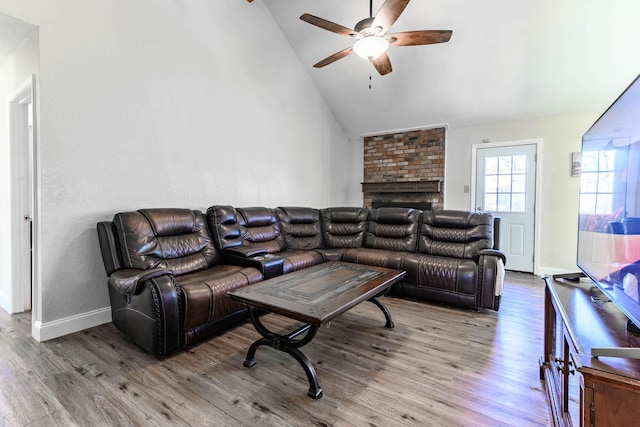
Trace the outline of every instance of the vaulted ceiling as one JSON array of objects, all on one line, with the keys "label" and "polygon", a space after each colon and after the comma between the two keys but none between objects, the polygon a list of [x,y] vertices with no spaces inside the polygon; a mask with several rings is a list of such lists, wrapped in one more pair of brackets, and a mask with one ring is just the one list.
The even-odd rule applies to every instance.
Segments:
[{"label": "vaulted ceiling", "polygon": [[0,65],[6,61],[20,46],[35,29],[36,27],[20,20],[2,13],[0,13]]},{"label": "vaulted ceiling", "polygon": [[[319,69],[312,67],[316,62],[351,45],[353,40],[303,22],[298,18],[305,12],[351,28],[369,14],[369,0],[255,0],[250,7],[266,6],[349,138],[356,139],[365,134],[446,124],[455,127],[583,111],[600,111],[608,106],[640,71],[640,26],[636,24],[640,11],[640,1],[634,0],[459,0],[412,0],[392,28],[392,32],[429,29],[453,30],[453,35],[448,43],[423,46],[391,47],[388,52],[394,71],[381,77],[367,61],[352,55]],[[4,61],[36,27],[0,13],[0,64]],[[384,0],[373,0],[374,15]]]},{"label": "vaulted ceiling", "polygon": [[[442,124],[459,127],[473,124],[602,109],[609,105],[640,71],[640,28],[637,24],[640,8],[638,0],[562,0],[412,0],[393,26],[392,32],[429,29],[454,31],[449,43],[432,45],[390,48],[388,53],[394,72],[380,77],[369,63],[354,54],[319,69],[312,67],[316,62],[353,44],[352,40],[301,21],[299,17],[305,12],[351,28],[359,21],[369,16],[369,0],[256,0],[253,5],[263,1],[350,139],[356,139],[365,134]],[[383,0],[373,0],[374,15],[382,4]]]}]

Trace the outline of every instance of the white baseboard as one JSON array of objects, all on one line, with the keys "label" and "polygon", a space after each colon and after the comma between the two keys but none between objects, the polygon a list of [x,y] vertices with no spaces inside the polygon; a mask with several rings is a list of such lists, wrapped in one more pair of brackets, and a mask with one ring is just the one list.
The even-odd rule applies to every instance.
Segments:
[{"label": "white baseboard", "polygon": [[100,309],[96,310],[65,318],[43,323],[37,321],[32,324],[32,335],[35,340],[39,342],[45,341],[56,338],[76,332],[103,324],[111,322],[112,320],[110,307]]}]

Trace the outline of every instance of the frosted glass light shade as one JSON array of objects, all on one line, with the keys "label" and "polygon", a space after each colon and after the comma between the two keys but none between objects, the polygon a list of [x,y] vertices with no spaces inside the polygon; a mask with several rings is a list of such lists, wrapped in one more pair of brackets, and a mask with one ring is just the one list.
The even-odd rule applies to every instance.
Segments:
[{"label": "frosted glass light shade", "polygon": [[377,58],[381,55],[386,52],[389,46],[388,42],[385,38],[377,36],[369,36],[364,38],[357,41],[353,47],[354,52],[361,57],[370,61]]}]

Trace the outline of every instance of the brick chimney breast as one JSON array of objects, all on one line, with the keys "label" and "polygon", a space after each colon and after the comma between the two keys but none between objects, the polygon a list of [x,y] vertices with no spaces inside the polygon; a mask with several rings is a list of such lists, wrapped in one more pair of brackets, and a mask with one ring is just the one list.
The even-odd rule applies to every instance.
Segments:
[{"label": "brick chimney breast", "polygon": [[434,210],[443,209],[444,169],[446,128],[440,127],[436,128],[364,137],[364,183],[391,183],[413,181],[440,181],[439,192],[386,192],[374,193],[364,192],[363,197],[363,205],[370,208],[374,200],[398,203],[429,202]]}]

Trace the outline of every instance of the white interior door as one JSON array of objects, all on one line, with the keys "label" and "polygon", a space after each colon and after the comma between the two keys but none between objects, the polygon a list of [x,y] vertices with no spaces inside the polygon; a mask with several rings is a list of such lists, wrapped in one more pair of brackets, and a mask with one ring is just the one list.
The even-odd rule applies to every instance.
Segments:
[{"label": "white interior door", "polygon": [[11,251],[12,261],[11,282],[12,290],[10,313],[24,312],[32,309],[33,267],[33,236],[34,158],[33,91],[33,77],[29,80],[13,99],[9,101],[10,113],[11,190]]},{"label": "white interior door", "polygon": [[506,256],[507,261],[506,268],[510,270],[534,273],[534,235],[535,213],[536,152],[537,147],[534,143],[525,145],[509,145],[486,148],[478,148],[476,156],[476,178],[475,205],[477,210],[488,211],[501,218],[500,237],[500,249]]}]

